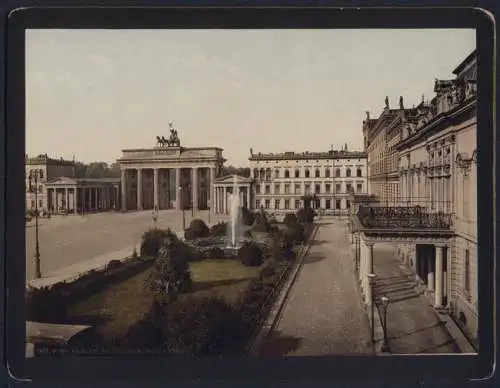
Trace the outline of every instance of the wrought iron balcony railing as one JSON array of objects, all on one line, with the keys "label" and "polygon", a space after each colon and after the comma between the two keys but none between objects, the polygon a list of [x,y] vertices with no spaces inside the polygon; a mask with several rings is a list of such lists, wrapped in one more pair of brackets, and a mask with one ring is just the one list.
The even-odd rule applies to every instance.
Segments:
[{"label": "wrought iron balcony railing", "polygon": [[451,213],[446,213],[441,211],[431,212],[427,207],[415,206],[360,206],[357,215],[357,217],[361,225],[366,228],[391,229],[421,229],[450,230],[452,226],[453,217]]}]

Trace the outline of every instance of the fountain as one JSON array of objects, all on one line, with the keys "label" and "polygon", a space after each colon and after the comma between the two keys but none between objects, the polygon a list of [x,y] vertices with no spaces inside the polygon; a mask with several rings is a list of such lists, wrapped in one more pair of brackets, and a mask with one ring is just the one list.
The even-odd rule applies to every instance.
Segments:
[{"label": "fountain", "polygon": [[229,199],[230,205],[230,219],[228,225],[228,229],[227,248],[231,248],[235,249],[239,248],[239,240],[241,237],[241,226],[242,226],[240,210],[240,205],[239,188],[237,184],[237,178],[235,175],[233,182],[233,189]]}]

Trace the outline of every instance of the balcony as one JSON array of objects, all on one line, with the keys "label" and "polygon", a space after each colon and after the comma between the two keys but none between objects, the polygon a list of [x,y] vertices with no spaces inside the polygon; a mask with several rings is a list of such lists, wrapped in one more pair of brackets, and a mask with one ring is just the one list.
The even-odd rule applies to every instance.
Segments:
[{"label": "balcony", "polygon": [[417,206],[362,206],[359,207],[357,216],[361,229],[394,230],[411,230],[415,231],[420,230],[450,233],[453,226],[453,214],[440,211],[431,211],[428,207]]}]

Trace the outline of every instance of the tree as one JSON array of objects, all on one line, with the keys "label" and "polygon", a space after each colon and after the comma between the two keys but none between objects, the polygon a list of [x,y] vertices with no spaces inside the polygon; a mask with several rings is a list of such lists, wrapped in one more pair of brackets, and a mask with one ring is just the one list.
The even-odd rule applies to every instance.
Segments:
[{"label": "tree", "polygon": [[287,213],[284,218],[283,222],[285,226],[289,227],[289,228],[294,226],[299,223],[298,222],[297,216],[293,213]]},{"label": "tree", "polygon": [[297,218],[301,224],[309,224],[313,223],[315,214],[314,210],[310,208],[302,208],[297,211]]},{"label": "tree", "polygon": [[253,213],[245,207],[242,207],[241,210],[242,221],[244,225],[251,226],[253,223],[255,218]]},{"label": "tree", "polygon": [[240,167],[228,166],[224,166],[223,169],[223,175],[238,175],[244,177],[250,177],[250,168],[248,167]]},{"label": "tree", "polygon": [[260,266],[263,262],[263,253],[259,247],[254,243],[247,243],[240,248],[238,252],[238,256],[244,266]]},{"label": "tree", "polygon": [[179,246],[182,242],[177,242],[169,246],[166,244],[160,248],[159,255],[154,268],[147,280],[151,290],[158,292],[161,297],[167,300],[175,300],[178,294],[187,292],[190,290],[192,282],[191,277],[191,273],[189,268],[188,259],[182,252]]},{"label": "tree", "polygon": [[190,224],[189,227],[190,231],[189,236],[192,239],[207,237],[210,235],[210,231],[208,227],[203,220],[199,219],[193,219]]},{"label": "tree", "polygon": [[165,230],[153,228],[145,232],[142,237],[141,250],[141,256],[158,257],[159,249],[164,245],[171,245],[178,241],[176,234],[169,229]]},{"label": "tree", "polygon": [[75,162],[75,177],[80,178],[105,178],[120,177],[120,167],[118,163],[114,163],[110,165],[105,162],[92,162],[87,164],[80,162]]}]

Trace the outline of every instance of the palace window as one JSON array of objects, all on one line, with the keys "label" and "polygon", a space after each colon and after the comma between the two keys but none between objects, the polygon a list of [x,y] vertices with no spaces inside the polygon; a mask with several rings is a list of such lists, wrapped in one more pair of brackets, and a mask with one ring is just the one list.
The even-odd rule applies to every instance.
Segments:
[{"label": "palace window", "polygon": [[43,185],[39,185],[38,189],[38,193],[43,193]]},{"label": "palace window", "polygon": [[276,199],[275,202],[275,209],[280,209],[280,202],[282,202],[278,199]]},{"label": "palace window", "polygon": [[43,179],[44,177],[44,173],[43,169],[40,169],[39,172],[39,177]]},{"label": "palace window", "polygon": [[256,200],[256,208],[259,209],[261,204],[261,201],[260,200]]},{"label": "palace window", "polygon": [[309,169],[306,169],[305,172],[305,177],[308,178],[310,177],[310,173]]},{"label": "palace window", "polygon": [[314,203],[315,209],[319,209],[321,207],[321,203],[319,198],[316,198]]},{"label": "palace window", "polygon": [[335,203],[335,208],[336,210],[340,210],[341,208],[341,200],[336,200]]},{"label": "palace window", "polygon": [[259,176],[259,171],[256,167],[253,171],[254,178],[258,178]]},{"label": "palace window", "polygon": [[286,210],[290,209],[290,200],[286,199],[288,200],[285,200],[285,208]]},{"label": "palace window", "polygon": [[270,185],[266,185],[265,188],[265,194],[270,194],[271,188],[270,190]]},{"label": "palace window", "polygon": [[270,207],[270,200],[265,200],[265,209],[269,209]]},{"label": "palace window", "polygon": [[280,184],[275,184],[275,189],[274,193],[277,194],[281,193],[280,192]]},{"label": "palace window", "polygon": [[295,200],[295,209],[299,209],[300,207],[300,200]]},{"label": "palace window", "polygon": [[331,191],[331,186],[330,184],[326,184],[325,187],[325,191],[326,193],[330,193]]},{"label": "palace window", "polygon": [[341,173],[340,168],[337,168],[335,172],[335,176],[338,177],[342,176],[341,175]]},{"label": "palace window", "polygon": [[285,184],[284,188],[285,194],[290,194],[290,184]]},{"label": "palace window", "polygon": [[[261,187],[258,183],[255,187],[256,193],[257,194],[261,194]],[[257,207],[258,209],[258,206]]]},{"label": "palace window", "polygon": [[325,170],[325,177],[328,177],[326,178],[330,177],[330,170],[331,169],[327,168]]},{"label": "palace window", "polygon": [[331,209],[331,200],[327,199],[325,202],[325,208],[327,209]]},{"label": "palace window", "polygon": [[351,183],[347,183],[346,186],[346,192],[348,193],[353,191],[353,188]]},{"label": "palace window", "polygon": [[358,192],[362,192],[362,185],[363,187],[362,183],[357,183],[356,187],[356,191]]},{"label": "palace window", "polygon": [[265,179],[265,171],[266,170],[262,169],[260,171],[260,179]]},{"label": "palace window", "polygon": [[295,172],[295,178],[299,178],[300,176],[300,170],[296,169]]},{"label": "palace window", "polygon": [[351,177],[351,170],[352,169],[348,168],[346,170],[346,175],[347,177]]},{"label": "palace window", "polygon": [[42,208],[43,208],[43,200],[39,200],[39,207]]},{"label": "palace window", "polygon": [[271,169],[269,168],[267,169],[266,170],[266,180],[269,180],[271,177]]},{"label": "palace window", "polygon": [[290,178],[290,173],[288,169],[286,169],[285,172],[285,178]]},{"label": "palace window", "polygon": [[464,254],[464,288],[467,293],[470,293],[470,253],[469,249],[465,249]]},{"label": "palace window", "polygon": [[305,184],[305,195],[310,195],[310,191],[311,189],[310,184]]},{"label": "palace window", "polygon": [[315,171],[315,177],[318,178],[320,177],[320,171],[321,170],[317,169]]},{"label": "palace window", "polygon": [[362,177],[362,172],[361,168],[358,168],[357,171],[357,177]]},{"label": "palace window", "polygon": [[346,200],[346,208],[349,209],[350,209],[351,203],[350,205],[350,200]]},{"label": "palace window", "polygon": [[36,206],[35,200],[31,200],[31,208],[35,208],[35,204]]},{"label": "palace window", "polygon": [[299,184],[295,184],[294,191],[295,194],[301,194],[301,185]]},{"label": "palace window", "polygon": [[275,171],[275,177],[276,179],[279,178],[279,171],[277,168]]},{"label": "palace window", "polygon": [[341,185],[342,184],[338,183],[336,185],[336,192],[339,193],[341,192]]},{"label": "palace window", "polygon": [[463,175],[463,188],[462,197],[463,217],[467,220],[468,220],[470,216],[469,211],[470,207],[469,200],[469,188],[470,184],[469,177],[468,175]]},{"label": "palace window", "polygon": [[315,184],[315,193],[319,194],[321,191],[321,185],[319,184]]}]

